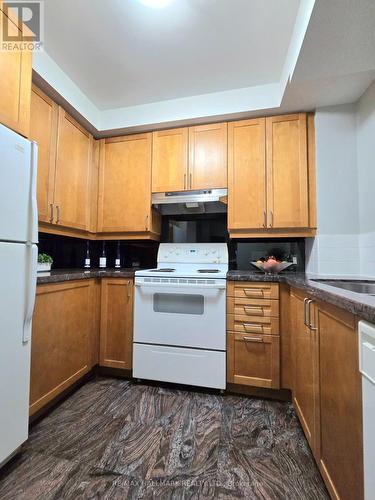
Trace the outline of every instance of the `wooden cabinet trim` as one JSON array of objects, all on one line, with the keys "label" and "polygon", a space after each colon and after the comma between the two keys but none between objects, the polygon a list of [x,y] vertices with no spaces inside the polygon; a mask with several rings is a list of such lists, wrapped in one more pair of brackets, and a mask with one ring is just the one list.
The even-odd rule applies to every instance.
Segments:
[{"label": "wooden cabinet trim", "polygon": [[316,180],[316,162],[315,129],[315,122],[313,113],[308,113],[307,118],[307,147],[308,169],[308,190],[309,210],[309,224],[310,228],[317,229],[317,203]]}]

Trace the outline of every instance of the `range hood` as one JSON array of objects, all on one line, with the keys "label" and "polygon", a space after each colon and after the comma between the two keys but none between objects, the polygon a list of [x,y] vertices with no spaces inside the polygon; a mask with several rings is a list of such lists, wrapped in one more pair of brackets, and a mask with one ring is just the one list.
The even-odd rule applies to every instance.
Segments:
[{"label": "range hood", "polygon": [[158,211],[164,215],[169,215],[201,213],[221,213],[227,211],[227,189],[208,189],[204,190],[198,190],[171,192],[159,193],[152,193],[152,204]]}]

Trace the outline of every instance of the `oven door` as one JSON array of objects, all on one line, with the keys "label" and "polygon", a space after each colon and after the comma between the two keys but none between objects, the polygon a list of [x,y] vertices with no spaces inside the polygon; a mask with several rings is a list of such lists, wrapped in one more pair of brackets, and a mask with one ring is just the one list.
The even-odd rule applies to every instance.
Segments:
[{"label": "oven door", "polygon": [[160,345],[179,346],[218,350],[226,350],[226,280],[173,280],[176,281],[185,281],[185,283],[172,283],[167,281],[156,283],[152,280],[145,282],[145,278],[136,278],[135,283],[134,316],[134,342]]}]

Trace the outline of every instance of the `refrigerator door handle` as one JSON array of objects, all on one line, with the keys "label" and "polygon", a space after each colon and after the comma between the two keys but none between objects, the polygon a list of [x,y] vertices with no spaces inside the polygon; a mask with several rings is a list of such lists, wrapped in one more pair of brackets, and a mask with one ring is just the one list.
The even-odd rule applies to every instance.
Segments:
[{"label": "refrigerator door handle", "polygon": [[31,338],[31,327],[34,308],[35,302],[37,275],[37,263],[38,249],[36,245],[32,245],[30,248],[30,262],[28,262],[28,275],[26,285],[26,309],[23,331],[23,343],[27,343]]},{"label": "refrigerator door handle", "polygon": [[37,196],[37,174],[38,152],[38,145],[34,140],[31,144],[31,160],[30,165],[31,171],[30,194],[30,202],[31,206],[30,215],[31,218],[30,223],[30,228],[29,241],[33,243],[38,243],[38,219]]}]

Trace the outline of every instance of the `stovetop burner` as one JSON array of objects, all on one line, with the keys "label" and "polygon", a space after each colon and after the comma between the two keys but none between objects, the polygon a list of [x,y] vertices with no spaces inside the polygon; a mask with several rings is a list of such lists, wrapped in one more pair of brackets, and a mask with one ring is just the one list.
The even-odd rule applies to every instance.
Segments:
[{"label": "stovetop burner", "polygon": [[198,269],[197,273],[217,273],[220,271],[217,269]]},{"label": "stovetop burner", "polygon": [[153,269],[149,271],[152,272],[164,272],[168,273],[173,272],[176,270],[173,268],[162,268],[160,269]]}]

